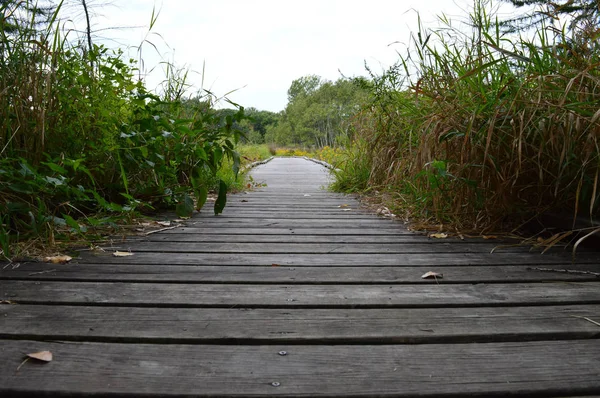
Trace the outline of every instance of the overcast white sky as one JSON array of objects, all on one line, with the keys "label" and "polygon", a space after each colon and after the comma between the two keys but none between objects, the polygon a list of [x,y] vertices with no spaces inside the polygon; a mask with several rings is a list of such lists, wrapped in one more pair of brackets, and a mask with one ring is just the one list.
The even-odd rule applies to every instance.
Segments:
[{"label": "overcast white sky", "polygon": [[[339,71],[348,76],[365,75],[365,61],[376,71],[391,65],[398,59],[396,52],[403,48],[394,42],[408,43],[410,31],[417,28],[417,10],[430,27],[436,23],[436,15],[443,13],[463,20],[473,0],[220,0],[129,0],[115,1],[115,5],[95,8],[95,27],[116,26],[146,26],[140,29],[107,31],[100,33],[117,39],[122,46],[137,46],[144,39],[154,6],[161,11],[153,31],[147,38],[155,44],[164,58],[174,60],[177,65],[191,67],[190,81],[199,88],[202,82],[201,71],[205,62],[204,87],[219,95],[238,89],[228,97],[239,105],[278,112],[287,104],[287,90],[293,80],[308,74],[315,74],[333,81],[341,76]],[[146,67],[156,66],[160,59],[151,45],[144,45],[144,56]],[[148,88],[154,88],[159,80],[156,75],[148,80]]]}]

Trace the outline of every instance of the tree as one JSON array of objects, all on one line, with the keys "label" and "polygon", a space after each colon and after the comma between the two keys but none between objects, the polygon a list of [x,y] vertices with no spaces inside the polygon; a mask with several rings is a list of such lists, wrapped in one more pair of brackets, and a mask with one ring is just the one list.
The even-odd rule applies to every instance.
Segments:
[{"label": "tree", "polygon": [[348,137],[350,132],[351,119],[360,109],[366,98],[366,91],[352,80],[344,78],[339,79],[335,82],[328,81],[314,75],[308,75],[293,81],[288,92],[289,102],[281,116],[278,125],[268,130],[267,139],[283,145],[333,146],[338,144],[342,137]]},{"label": "tree", "polygon": [[297,99],[304,96],[307,96],[313,93],[319,88],[322,83],[321,77],[314,75],[308,75],[295,80],[294,80],[288,90],[288,102],[293,103]]},{"label": "tree", "polygon": [[600,3],[596,0],[557,0],[553,1],[539,0],[501,0],[518,8],[529,6],[539,6],[537,10],[504,22],[505,26],[512,30],[535,27],[543,23],[563,16],[568,16],[572,17],[572,26],[592,24],[597,27],[600,25]]},{"label": "tree", "polygon": [[249,118],[253,131],[257,132],[263,139],[267,131],[268,126],[276,124],[279,118],[277,114],[273,112],[263,110],[259,110],[255,108],[251,107],[246,110],[246,114]]},{"label": "tree", "polygon": [[25,28],[30,29],[39,28],[47,22],[56,8],[50,4],[42,3],[37,3],[15,0],[0,0],[0,24],[4,34],[12,34],[20,32]]}]

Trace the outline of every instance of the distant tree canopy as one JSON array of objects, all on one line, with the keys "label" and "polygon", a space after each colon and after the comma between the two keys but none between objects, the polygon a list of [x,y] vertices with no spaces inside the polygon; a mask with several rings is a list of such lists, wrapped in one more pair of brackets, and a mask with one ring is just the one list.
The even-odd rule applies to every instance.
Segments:
[{"label": "distant tree canopy", "polygon": [[293,81],[288,91],[288,105],[279,115],[279,120],[277,124],[272,124],[267,130],[265,138],[268,142],[272,142],[282,145],[296,145],[321,147],[326,146],[333,146],[349,136],[351,128],[351,118],[359,111],[366,100],[366,91],[349,79],[342,78],[334,82],[329,81],[315,75],[308,75]]},{"label": "distant tree canopy", "polygon": [[593,25],[597,27],[600,25],[600,2],[597,0],[557,0],[553,1],[541,0],[501,0],[517,7],[532,6],[539,6],[539,9],[533,12],[519,16],[506,22],[506,26],[511,27],[514,31],[518,28],[528,28],[537,26],[544,22],[563,16],[568,16],[572,18],[572,24],[584,24]]},{"label": "distant tree canopy", "polygon": [[[237,122],[234,123],[234,128],[243,134],[242,142],[253,144],[260,144],[265,142],[265,135],[270,127],[277,125],[279,118],[279,114],[272,112],[263,110],[259,110],[253,107],[244,109],[244,114],[248,117],[239,123]],[[220,109],[215,111],[221,120],[222,123],[226,123],[227,117],[236,114],[239,110],[229,109]]]}]

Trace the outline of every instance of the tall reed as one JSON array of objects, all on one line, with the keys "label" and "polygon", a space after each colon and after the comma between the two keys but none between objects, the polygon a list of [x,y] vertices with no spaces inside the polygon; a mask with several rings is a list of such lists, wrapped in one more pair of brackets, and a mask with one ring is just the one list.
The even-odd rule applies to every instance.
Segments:
[{"label": "tall reed", "polygon": [[358,123],[356,141],[365,150],[348,161],[363,164],[365,156],[372,160],[371,172],[362,184],[386,189],[402,201],[411,203],[411,215],[464,228],[487,229],[496,228],[506,223],[516,224],[546,212],[562,212],[597,219],[599,206],[600,134],[600,60],[599,29],[597,25],[576,26],[571,29],[542,26],[535,32],[525,32],[520,36],[504,34],[499,20],[494,17],[491,2],[481,0],[470,17],[474,30],[470,35],[443,16],[438,29],[426,29],[422,24],[397,64],[382,75],[373,75],[371,84],[372,106]]},{"label": "tall reed", "polygon": [[[49,14],[43,13],[30,0],[0,2],[0,172],[0,249],[7,255],[10,244],[24,237],[40,237],[50,244],[60,237],[68,239],[71,233],[85,234],[86,226],[103,224],[114,225],[115,220],[141,209],[149,210],[164,206],[174,207],[182,215],[190,215],[195,208],[191,196],[196,196],[196,203],[204,203],[210,189],[218,191],[215,213],[223,210],[227,184],[215,177],[224,160],[229,158],[234,176],[240,168],[240,158],[234,148],[240,133],[236,125],[245,117],[242,107],[222,119],[214,108],[214,96],[205,92],[188,94],[187,71],[168,63],[163,91],[160,95],[149,91],[137,76],[137,62],[125,59],[122,51],[109,49],[68,37],[59,21],[60,5]],[[150,26],[157,20],[153,12]]]}]

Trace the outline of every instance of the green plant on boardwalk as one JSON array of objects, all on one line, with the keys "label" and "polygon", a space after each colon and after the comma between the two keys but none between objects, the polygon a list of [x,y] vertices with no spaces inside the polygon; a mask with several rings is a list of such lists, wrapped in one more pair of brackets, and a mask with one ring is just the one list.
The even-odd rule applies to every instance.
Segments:
[{"label": "green plant on boardwalk", "polygon": [[411,215],[464,228],[482,230],[499,227],[505,223],[514,225],[546,212],[563,212],[597,219],[599,206],[600,134],[600,68],[599,27],[597,23],[583,23],[561,28],[542,24],[534,31],[527,31],[519,35],[504,33],[499,20],[495,19],[491,2],[479,1],[470,17],[473,33],[469,35],[442,16],[440,29],[427,30],[423,25],[415,34],[406,54],[388,71],[363,83],[372,95],[372,105],[355,119],[357,134],[337,183],[337,187],[348,190],[362,190],[375,187],[395,195],[398,204],[410,203]]},{"label": "green plant on boardwalk", "polygon": [[114,224],[119,218],[131,216],[135,212],[173,206],[181,216],[188,216],[205,201],[210,189],[219,192],[214,213],[222,212],[226,198],[227,184],[215,177],[226,160],[233,174],[238,175],[240,159],[235,146],[242,133],[237,126],[245,117],[243,107],[238,107],[223,118],[213,107],[215,99],[210,93],[186,96],[186,72],[168,64],[163,93],[159,96],[148,91],[142,81],[136,79],[136,61],[124,59],[123,53],[95,45],[91,48],[70,42],[59,23],[60,5],[44,16],[44,24],[38,23],[38,9],[29,2],[0,2],[0,129],[0,242],[5,257],[10,255],[9,246],[19,240],[37,237],[48,243],[84,232],[91,239],[95,228]]}]

